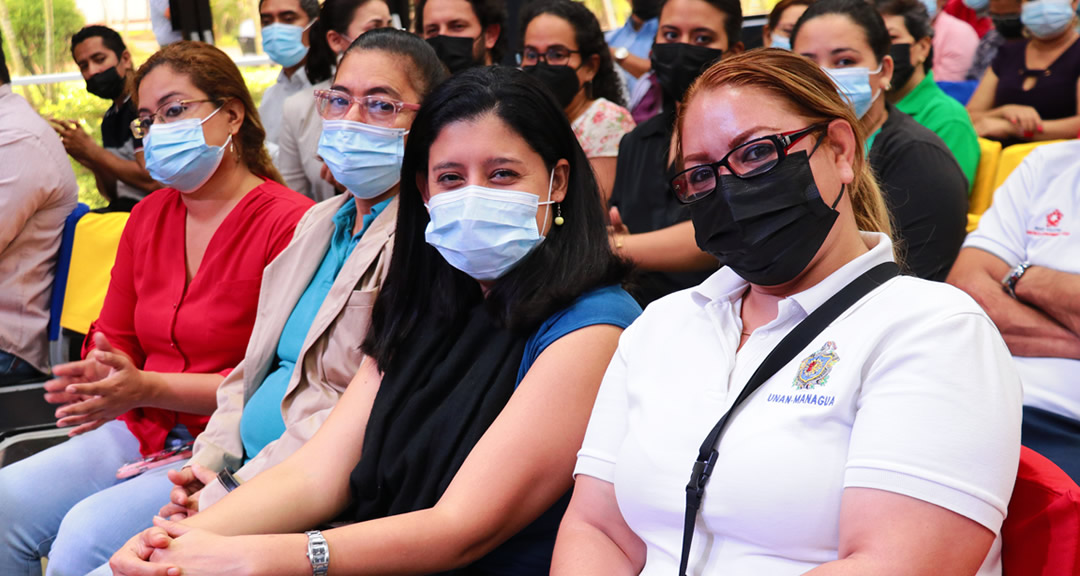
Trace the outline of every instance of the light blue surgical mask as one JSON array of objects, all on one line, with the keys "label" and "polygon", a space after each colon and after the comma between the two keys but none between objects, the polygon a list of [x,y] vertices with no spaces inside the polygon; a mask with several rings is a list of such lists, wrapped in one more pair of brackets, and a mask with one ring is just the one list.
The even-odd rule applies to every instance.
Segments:
[{"label": "light blue surgical mask", "polygon": [[967,7],[976,12],[982,14],[988,9],[989,0],[963,0],[963,4]]},{"label": "light blue surgical mask", "polygon": [[937,10],[937,0],[921,0],[925,7],[930,18],[932,19],[936,16]]},{"label": "light blue surgical mask", "polygon": [[872,71],[864,67],[840,68],[833,69],[824,68],[825,72],[831,77],[836,84],[841,95],[851,103],[857,116],[861,119],[879,96],[881,91],[874,93],[870,83],[870,75],[880,73],[882,68],[880,64],[877,69]]},{"label": "light blue surgical mask", "polygon": [[1021,9],[1021,22],[1029,31],[1034,36],[1041,39],[1055,37],[1066,31],[1072,23],[1076,15],[1069,0],[1036,0],[1036,1],[1024,3]]},{"label": "light blue surgical mask", "polygon": [[145,168],[153,179],[167,186],[186,193],[196,190],[205,184],[215,173],[232,138],[231,134],[222,146],[211,146],[206,143],[202,125],[220,111],[220,107],[204,119],[195,118],[182,120],[167,124],[158,122],[152,125],[144,141]]},{"label": "light blue surgical mask", "polygon": [[546,223],[554,173],[552,172],[547,201],[541,203],[536,195],[526,192],[487,188],[475,185],[433,196],[428,203],[430,222],[425,231],[426,241],[438,250],[448,263],[477,280],[492,281],[500,277],[512,268],[543,241],[544,237],[537,228],[536,217],[539,205],[545,205],[545,214],[541,221]]},{"label": "light blue surgical mask", "polygon": [[774,48],[778,48],[790,51],[791,49],[791,42],[790,38],[781,37],[776,35],[773,35],[771,40],[770,47]]},{"label": "light blue surgical mask", "polygon": [[309,48],[302,43],[302,35],[314,23],[314,19],[307,27],[288,24],[277,23],[262,27],[262,46],[265,53],[276,63],[286,68],[290,68],[300,63],[308,53]]},{"label": "light blue surgical mask", "polygon": [[384,128],[350,120],[333,120],[323,122],[323,129],[318,146],[318,152],[337,181],[344,186],[355,196],[361,199],[370,199],[379,196],[397,184],[399,180],[404,151],[404,138],[408,131],[403,129]]}]

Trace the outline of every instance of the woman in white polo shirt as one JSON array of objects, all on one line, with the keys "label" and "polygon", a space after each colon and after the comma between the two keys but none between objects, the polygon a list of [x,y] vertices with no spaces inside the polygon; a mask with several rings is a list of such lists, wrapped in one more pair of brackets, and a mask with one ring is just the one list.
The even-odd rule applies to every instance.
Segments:
[{"label": "woman in white polo shirt", "polygon": [[[699,246],[727,265],[699,286],[656,301],[625,333],[604,379],[578,459],[573,500],[561,526],[552,574],[676,574],[682,551],[688,480],[703,441],[765,358],[795,326],[857,277],[895,259],[887,213],[866,159],[860,125],[827,76],[812,63],[784,50],[766,49],[726,58],[706,71],[686,95],[678,125],[682,173],[672,181],[673,191],[690,206]],[[690,516],[693,527],[687,574],[832,575],[1001,574],[999,531],[1012,490],[1019,455],[1021,388],[1007,350],[991,321],[969,297],[947,285],[895,276],[870,291],[802,347],[734,411],[719,441],[699,514]]]}]

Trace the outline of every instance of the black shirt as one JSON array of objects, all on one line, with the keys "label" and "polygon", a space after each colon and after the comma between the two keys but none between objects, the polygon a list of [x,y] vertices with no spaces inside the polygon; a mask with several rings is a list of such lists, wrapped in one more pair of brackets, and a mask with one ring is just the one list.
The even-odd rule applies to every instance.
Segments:
[{"label": "black shirt", "polygon": [[906,114],[887,103],[888,118],[873,143],[869,156],[869,161],[877,176],[892,217],[894,237],[898,239],[907,269],[920,278],[943,281],[957,256],[966,233],[968,203],[967,180],[951,152],[939,137]]},{"label": "black shirt", "polygon": [[[131,122],[137,118],[137,112],[132,100],[129,96],[120,107],[110,106],[106,112],[101,122],[102,146],[105,150],[124,160],[134,161],[136,153],[143,148],[142,140],[134,137],[130,127]],[[116,198],[110,204],[108,210],[129,212],[136,202],[146,196],[145,192],[118,179],[116,179]]]},{"label": "black shirt", "polygon": [[132,133],[130,127],[131,122],[137,118],[136,110],[132,100],[128,98],[118,109],[114,106],[110,106],[106,112],[101,122],[102,144],[104,148],[120,149],[125,147],[128,141],[132,141],[134,150],[142,149],[142,139],[136,139]]},{"label": "black shirt", "polygon": [[[689,209],[676,200],[668,184],[674,173],[674,167],[666,165],[675,121],[674,106],[666,106],[667,111],[663,111],[638,126],[621,140],[617,161],[616,172],[610,203],[618,208],[623,222],[632,234],[659,230],[690,219]],[[675,291],[698,285],[715,270],[691,272],[642,272],[627,289],[643,307],[650,302]]]}]

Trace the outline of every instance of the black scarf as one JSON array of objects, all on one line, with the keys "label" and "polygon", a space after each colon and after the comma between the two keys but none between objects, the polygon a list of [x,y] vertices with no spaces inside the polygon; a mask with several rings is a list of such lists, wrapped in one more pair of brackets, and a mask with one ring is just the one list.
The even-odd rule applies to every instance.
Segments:
[{"label": "black scarf", "polygon": [[497,325],[482,302],[472,309],[458,325],[437,329],[425,329],[396,350],[390,368],[386,370],[374,403],[364,439],[362,457],[350,477],[353,502],[345,517],[358,522],[434,507],[477,442],[503,409],[514,392],[527,338]]}]

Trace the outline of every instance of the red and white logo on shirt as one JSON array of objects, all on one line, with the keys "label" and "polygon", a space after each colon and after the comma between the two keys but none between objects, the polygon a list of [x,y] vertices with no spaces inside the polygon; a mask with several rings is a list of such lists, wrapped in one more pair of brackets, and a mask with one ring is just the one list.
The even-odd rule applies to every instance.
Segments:
[{"label": "red and white logo on shirt", "polygon": [[1063,220],[1064,216],[1060,209],[1056,208],[1045,215],[1045,225],[1037,224],[1031,229],[1027,230],[1027,234],[1031,236],[1045,236],[1049,237],[1066,236],[1070,235],[1069,231],[1061,229],[1061,223]]}]

